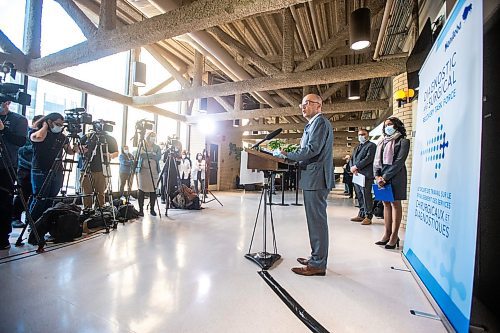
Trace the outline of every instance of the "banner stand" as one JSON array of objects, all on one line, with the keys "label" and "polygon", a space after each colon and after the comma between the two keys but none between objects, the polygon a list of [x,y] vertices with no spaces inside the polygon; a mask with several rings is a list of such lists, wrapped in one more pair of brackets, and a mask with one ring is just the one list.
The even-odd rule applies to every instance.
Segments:
[{"label": "banner stand", "polygon": [[[443,313],[441,309],[432,296],[428,291],[426,287],[407,259],[403,253],[401,254],[403,261],[414,278],[418,285],[436,313],[440,320],[443,324],[447,331],[451,333],[455,333],[456,331],[448,320],[444,313]],[[410,310],[410,314],[411,312],[413,310]]]}]

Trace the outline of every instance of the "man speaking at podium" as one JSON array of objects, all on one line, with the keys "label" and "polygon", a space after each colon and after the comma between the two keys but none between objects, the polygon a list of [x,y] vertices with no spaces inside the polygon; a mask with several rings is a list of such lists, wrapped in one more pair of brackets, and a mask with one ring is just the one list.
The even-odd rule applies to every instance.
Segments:
[{"label": "man speaking at podium", "polygon": [[315,94],[309,94],[304,97],[300,106],[303,115],[308,121],[301,138],[300,149],[296,152],[281,152],[287,159],[299,162],[301,173],[299,186],[303,191],[305,209],[311,248],[311,257],[307,258],[297,258],[297,261],[304,266],[291,268],[293,272],[300,275],[310,276],[317,275],[324,276],[326,272],[329,242],[328,226],[326,209],[328,192],[334,187],[333,172],[333,158],[332,154],[333,144],[333,131],[329,120],[324,117],[321,112],[322,106],[322,98]]}]

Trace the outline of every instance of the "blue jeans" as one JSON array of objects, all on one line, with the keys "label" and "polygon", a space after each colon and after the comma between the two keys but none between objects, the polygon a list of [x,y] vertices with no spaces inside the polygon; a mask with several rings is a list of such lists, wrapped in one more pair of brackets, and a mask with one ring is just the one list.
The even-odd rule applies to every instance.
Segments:
[{"label": "blue jeans", "polygon": [[41,217],[44,211],[52,205],[52,200],[38,200],[37,197],[40,193],[41,195],[41,199],[48,197],[55,197],[59,192],[63,184],[63,173],[54,173],[51,180],[49,184],[46,184],[42,194],[41,192],[44,183],[48,175],[48,171],[44,171],[39,169],[32,169],[31,174],[31,180],[32,184],[33,194],[30,201],[30,210],[33,220],[36,221]]}]

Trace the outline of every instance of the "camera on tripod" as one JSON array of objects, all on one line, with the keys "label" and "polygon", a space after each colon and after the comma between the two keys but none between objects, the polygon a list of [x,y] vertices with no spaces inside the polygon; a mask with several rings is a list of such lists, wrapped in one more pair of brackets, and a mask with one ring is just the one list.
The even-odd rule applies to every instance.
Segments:
[{"label": "camera on tripod", "polygon": [[181,143],[175,135],[167,137],[167,141],[165,145],[165,154],[172,156],[177,159],[181,157],[180,153],[182,149],[182,145]]},{"label": "camera on tripod", "polygon": [[140,140],[144,139],[145,134],[147,129],[148,130],[153,130],[154,122],[154,121],[149,120],[145,119],[141,119],[136,122],[135,127],[136,133],[133,138],[133,146],[137,148],[139,141]]},{"label": "camera on tripod", "polygon": [[71,137],[78,137],[78,133],[83,131],[83,125],[92,125],[92,115],[87,113],[86,112],[85,108],[76,108],[72,109],[65,110],[65,121],[64,125],[69,133],[68,136]]},{"label": "camera on tripod", "polygon": [[31,95],[19,90],[25,89],[23,85],[11,83],[2,83],[2,81],[5,81],[6,77],[9,72],[12,79],[16,79],[15,78],[17,71],[12,63],[8,62],[4,62],[1,66],[0,70],[4,77],[0,76],[0,103],[4,102],[9,101],[23,105],[30,105],[31,101]]},{"label": "camera on tripod", "polygon": [[113,121],[109,121],[101,119],[99,119],[97,120],[92,122],[93,130],[98,134],[100,134],[106,132],[111,132],[113,131],[113,127],[116,123]]}]

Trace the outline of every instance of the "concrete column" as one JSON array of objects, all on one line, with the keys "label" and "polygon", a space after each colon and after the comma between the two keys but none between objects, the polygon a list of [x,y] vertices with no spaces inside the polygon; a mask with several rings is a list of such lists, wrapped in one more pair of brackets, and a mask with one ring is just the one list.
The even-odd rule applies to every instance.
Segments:
[{"label": "concrete column", "polygon": [[43,0],[28,0],[26,3],[26,17],[25,21],[24,42],[24,52],[28,57],[33,58],[41,58],[41,20],[42,12]]}]

